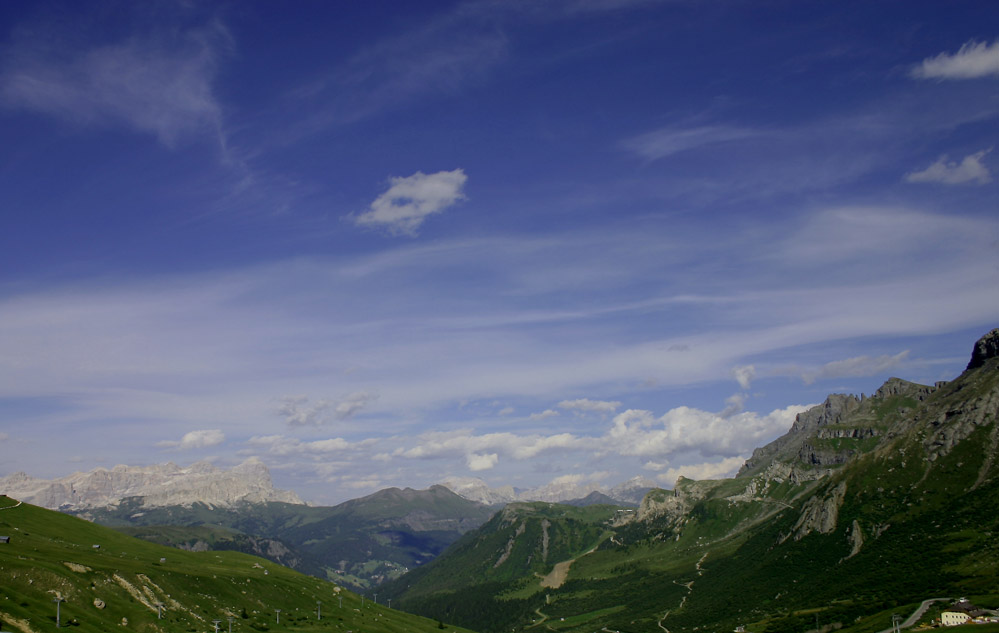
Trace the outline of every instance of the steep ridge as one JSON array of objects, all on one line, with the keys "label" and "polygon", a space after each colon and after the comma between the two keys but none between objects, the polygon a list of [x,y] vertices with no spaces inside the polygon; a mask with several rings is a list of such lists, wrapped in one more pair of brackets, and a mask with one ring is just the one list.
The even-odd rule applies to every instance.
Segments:
[{"label": "steep ridge", "polygon": [[[530,539],[532,523],[506,513],[468,535],[434,562],[390,585],[398,604],[428,616],[471,622],[476,611],[493,615],[476,626],[489,632],[531,625],[540,612],[563,631],[732,629],[740,625],[759,633],[780,633],[805,629],[797,612],[806,611],[830,628],[849,626],[859,618],[873,617],[870,630],[888,629],[892,608],[940,596],[977,596],[999,603],[999,518],[993,507],[999,491],[999,424],[999,329],[978,340],[968,369],[953,381],[927,386],[892,378],[870,396],[832,395],[821,405],[801,414],[786,435],[755,451],[736,478],[716,481],[679,480],[674,490],[649,491],[637,512],[615,512],[575,527],[574,534],[605,532],[597,550],[588,553],[580,544],[562,585],[544,587],[540,581],[562,560],[538,557],[539,520]],[[569,524],[558,516],[557,505],[545,509],[549,535],[560,533],[551,526]],[[530,566],[522,553],[517,560],[518,545],[534,541]],[[516,572],[506,561],[521,560]],[[478,571],[461,576],[463,568]]]}]

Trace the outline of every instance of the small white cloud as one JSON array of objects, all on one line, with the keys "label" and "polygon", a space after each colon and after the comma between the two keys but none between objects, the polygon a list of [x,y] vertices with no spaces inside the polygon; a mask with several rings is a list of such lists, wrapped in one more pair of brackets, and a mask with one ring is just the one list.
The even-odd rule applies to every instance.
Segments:
[{"label": "small white cloud", "polygon": [[906,182],[917,183],[965,184],[970,183],[985,184],[991,182],[992,178],[989,169],[981,160],[993,149],[989,148],[967,156],[959,163],[948,161],[946,155],[942,156],[934,163],[925,169],[920,171],[907,173],[904,178]]},{"label": "small white cloud", "polygon": [[346,397],[335,405],[334,409],[334,414],[337,419],[346,419],[351,417],[364,408],[371,402],[377,399],[379,395],[366,392],[354,392]]},{"label": "small white cloud", "polygon": [[552,409],[548,409],[544,411],[539,413],[534,413],[529,416],[529,419],[534,420],[541,420],[553,417],[556,417],[560,415],[558,411]]},{"label": "small white cloud", "polygon": [[742,411],[745,403],[746,396],[740,393],[736,393],[725,399],[726,407],[719,415],[723,418],[727,418]]},{"label": "small white cloud", "polygon": [[224,441],[225,437],[221,430],[217,429],[210,430],[198,430],[187,433],[182,437],[180,441],[162,441],[157,443],[157,446],[164,448],[171,448],[177,450],[188,450],[204,448],[220,444]]},{"label": "small white cloud", "polygon": [[747,390],[750,388],[752,380],[756,377],[756,371],[754,365],[747,365],[745,366],[737,367],[732,369],[732,374],[742,389]]},{"label": "small white cloud", "polygon": [[494,467],[498,462],[498,454],[494,453],[486,454],[477,454],[473,453],[468,455],[466,460],[469,470],[474,471],[488,470]]},{"label": "small white cloud", "polygon": [[322,400],[313,405],[309,405],[309,399],[306,395],[299,396],[288,396],[284,397],[278,411],[288,425],[293,427],[304,426],[318,426],[324,423],[330,406],[329,402]]},{"label": "small white cloud", "polygon": [[509,407],[509,406],[502,409],[498,412],[498,415],[503,416],[507,416],[512,415],[515,411],[513,407]]},{"label": "small white cloud", "polygon": [[924,60],[910,72],[913,77],[923,79],[971,79],[985,77],[992,75],[999,76],[999,40],[990,45],[985,42],[976,42],[972,40],[967,42],[953,55],[946,52]]},{"label": "small white cloud", "polygon": [[370,204],[370,210],[353,217],[355,225],[385,228],[392,234],[416,235],[417,230],[427,217],[440,212],[465,198],[462,189],[468,178],[461,168],[450,171],[442,171],[430,175],[418,172],[408,177],[395,177],[390,179],[391,187]]},{"label": "small white cloud", "polygon": [[329,422],[333,419],[341,420],[348,419],[364,408],[371,402],[377,399],[378,395],[366,392],[354,392],[336,403],[323,399],[311,405],[308,396],[301,395],[284,397],[278,411],[288,425],[293,427],[310,426],[320,426]]},{"label": "small white cloud", "polygon": [[621,402],[615,401],[597,401],[585,398],[573,400],[565,400],[558,403],[558,407],[563,409],[597,413],[604,415],[612,414],[621,406]]},{"label": "small white cloud", "polygon": [[582,474],[567,474],[565,475],[558,476],[546,485],[551,486],[578,485],[587,480],[587,476]]},{"label": "small white cloud", "polygon": [[905,350],[895,355],[884,355],[876,357],[860,356],[838,361],[831,362],[824,365],[817,371],[803,372],[801,376],[803,381],[808,384],[814,383],[816,380],[846,377],[860,377],[874,375],[901,365],[909,356],[909,351]]}]

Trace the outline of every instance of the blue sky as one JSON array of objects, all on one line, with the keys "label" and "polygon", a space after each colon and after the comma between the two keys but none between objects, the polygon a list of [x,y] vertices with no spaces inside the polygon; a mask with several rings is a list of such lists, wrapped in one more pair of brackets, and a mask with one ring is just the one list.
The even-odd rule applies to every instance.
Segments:
[{"label": "blue sky", "polygon": [[3,3],[0,10],[0,472],[52,477],[101,466],[211,460],[224,467],[258,455],[281,485],[314,502],[331,503],[389,486],[424,487],[451,475],[525,487],[567,481],[612,485],[639,474],[669,487],[678,474],[700,479],[732,474],[752,449],[787,431],[795,413],[833,392],[870,393],[892,374],[921,383],[953,378],[965,367],[974,339],[999,324],[999,153],[999,4],[989,2],[509,1],[461,2],[61,2]]}]

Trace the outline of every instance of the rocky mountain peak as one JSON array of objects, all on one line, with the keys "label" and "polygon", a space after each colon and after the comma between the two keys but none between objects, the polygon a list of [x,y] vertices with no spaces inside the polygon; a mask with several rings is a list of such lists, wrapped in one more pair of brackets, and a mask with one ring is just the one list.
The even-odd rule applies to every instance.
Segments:
[{"label": "rocky mountain peak", "polygon": [[892,396],[906,396],[914,398],[918,400],[923,400],[925,396],[934,391],[935,387],[915,383],[898,378],[892,377],[887,380],[875,393],[872,397],[879,398],[886,398]]},{"label": "rocky mountain peak", "polygon": [[987,333],[977,341],[972,352],[972,356],[966,369],[969,370],[978,368],[984,365],[987,360],[999,356],[999,327]]}]

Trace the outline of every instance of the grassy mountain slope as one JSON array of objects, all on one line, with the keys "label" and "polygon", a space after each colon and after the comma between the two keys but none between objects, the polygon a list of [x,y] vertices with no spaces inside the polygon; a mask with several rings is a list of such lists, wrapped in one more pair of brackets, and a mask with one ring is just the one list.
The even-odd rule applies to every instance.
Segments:
[{"label": "grassy mountain slope", "polygon": [[[717,481],[679,480],[674,491],[650,491],[632,520],[624,522],[621,516],[593,517],[590,523],[569,528],[550,507],[548,521],[564,524],[566,534],[605,534],[596,550],[588,553],[580,546],[561,583],[542,586],[538,579],[553,572],[558,557],[521,566],[518,573],[503,575],[483,567],[516,525],[495,519],[467,536],[432,564],[392,585],[399,606],[430,616],[448,616],[456,622],[471,622],[476,610],[491,616],[477,628],[493,631],[538,627],[561,631],[660,631],[729,630],[745,625],[751,633],[772,633],[848,627],[867,632],[889,628],[891,614],[930,597],[969,596],[989,606],[999,606],[999,518],[994,506],[999,496],[999,359],[993,354],[952,382],[932,387],[891,379],[872,397],[832,396],[823,405],[801,415],[788,435],[757,451],[737,478]],[[480,581],[460,574],[479,565]],[[992,346],[999,350],[999,331],[994,331]]]},{"label": "grassy mountain slope", "polygon": [[522,621],[530,616],[543,599],[546,588],[561,584],[574,559],[594,550],[612,534],[607,525],[623,510],[615,506],[597,505],[581,507],[541,502],[518,502],[510,504],[475,532],[468,534],[448,549],[445,555],[381,588],[380,593],[397,601],[400,608],[420,613],[431,612],[448,621],[474,622],[489,629],[498,622],[504,629],[510,621]]},{"label": "grassy mountain slope", "polygon": [[[187,548],[237,550],[260,555],[308,574],[333,580],[358,590],[370,589],[432,559],[463,534],[480,525],[492,515],[495,510],[463,498],[441,486],[433,486],[428,490],[388,489],[331,507],[314,507],[282,503],[248,504],[231,508],[213,508],[203,505],[144,508],[140,499],[132,499],[116,508],[88,511],[87,516],[97,522],[118,527],[131,526],[130,533],[152,541]],[[205,532],[206,527],[227,529],[222,531]]]},{"label": "grassy mountain slope", "polygon": [[[0,535],[11,537],[9,543],[0,543],[0,628],[28,633],[54,628],[59,597],[60,624],[81,632],[121,630],[156,631],[213,631],[213,620],[221,620],[221,630],[227,630],[232,616],[232,631],[336,631],[357,630],[390,632],[439,630],[437,622],[379,606],[335,585],[270,563],[266,560],[234,552],[187,552],[152,544],[77,518],[0,497]],[[162,619],[158,618],[157,602],[162,604]],[[322,619],[317,619],[317,606],[321,609]]]}]

